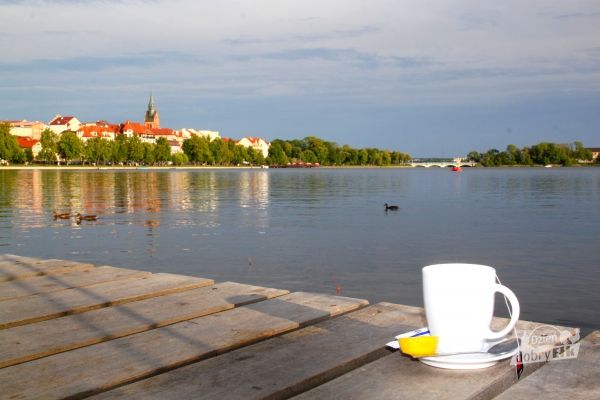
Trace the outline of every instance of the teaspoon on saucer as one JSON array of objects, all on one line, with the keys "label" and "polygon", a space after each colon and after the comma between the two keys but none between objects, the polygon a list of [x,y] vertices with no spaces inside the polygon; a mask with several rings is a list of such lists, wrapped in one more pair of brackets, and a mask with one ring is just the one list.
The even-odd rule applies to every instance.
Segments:
[{"label": "teaspoon on saucer", "polygon": [[513,352],[518,345],[519,339],[514,338],[512,339],[506,340],[498,343],[492,346],[485,351],[458,352],[448,353],[437,353],[432,355],[415,357],[413,358],[436,357],[451,356],[456,355],[479,354],[489,354],[493,356],[501,356]]}]

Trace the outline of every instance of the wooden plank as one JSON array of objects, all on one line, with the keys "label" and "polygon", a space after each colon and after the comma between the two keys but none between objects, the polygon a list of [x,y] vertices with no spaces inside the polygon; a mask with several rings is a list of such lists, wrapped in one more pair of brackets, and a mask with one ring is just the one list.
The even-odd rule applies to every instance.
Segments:
[{"label": "wooden plank", "polygon": [[576,359],[550,361],[544,366],[497,397],[498,400],[542,399],[546,400],[571,399],[600,399],[600,331],[594,331],[581,341],[578,355]]},{"label": "wooden plank", "polygon": [[208,279],[160,273],[144,277],[130,278],[78,288],[74,288],[46,294],[40,294],[26,297],[3,301],[0,310],[0,329],[27,324],[113,305],[125,303],[210,285],[215,282]]},{"label": "wooden plank", "polygon": [[[451,370],[432,367],[398,353],[394,353],[346,374],[293,398],[297,400],[345,398],[378,400],[385,399],[413,399],[417,398],[422,400],[448,398],[459,400],[463,399],[476,400],[491,399],[508,388],[516,382],[515,367],[510,365],[510,360],[505,360],[491,367],[477,370]],[[519,330],[531,330],[542,324],[521,321],[517,324]],[[526,365],[522,378],[542,366],[542,363]],[[575,329],[559,327],[569,331],[571,335],[575,335]]]},{"label": "wooden plank", "polygon": [[281,297],[222,312],[78,349],[2,369],[0,375],[3,396],[13,399],[52,399],[90,395],[129,382],[231,350],[326,319],[333,315],[351,311],[368,303],[362,300],[304,293],[293,293]]},{"label": "wooden plank", "polygon": [[287,294],[289,291],[241,284],[230,282],[225,282],[210,286],[96,310],[88,312],[16,327],[0,331],[0,368],[2,368],[65,351],[113,339],[222,311],[235,307]]},{"label": "wooden plank", "polygon": [[286,398],[390,353],[383,345],[396,334],[424,325],[421,308],[385,303],[380,303],[327,321],[225,354],[152,377],[94,396],[95,400],[120,398],[135,399],[195,398],[210,399],[271,399]]},{"label": "wooden plank", "polygon": [[93,264],[82,263],[71,261],[54,259],[44,260],[28,257],[24,257],[8,254],[2,254],[0,264],[0,281],[8,281],[27,278],[35,276],[58,274],[77,270],[82,271],[94,268]]},{"label": "wooden plank", "polygon": [[71,288],[87,286],[99,283],[127,278],[143,276],[150,276],[149,272],[105,266],[99,267],[87,270],[78,270],[57,275],[52,275],[38,276],[23,280],[16,280],[0,282],[0,301],[43,293],[48,293]]},{"label": "wooden plank", "polygon": [[0,266],[4,265],[5,264],[14,264],[15,262],[19,263],[23,262],[26,263],[30,263],[40,261],[43,259],[38,258],[23,256],[13,255],[15,254],[2,253],[4,254],[0,254]]}]

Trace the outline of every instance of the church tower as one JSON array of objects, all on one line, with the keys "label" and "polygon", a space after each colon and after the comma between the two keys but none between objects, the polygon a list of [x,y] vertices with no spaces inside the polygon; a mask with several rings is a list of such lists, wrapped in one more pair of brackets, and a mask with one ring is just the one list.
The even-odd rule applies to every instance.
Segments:
[{"label": "church tower", "polygon": [[147,111],[145,115],[144,126],[148,128],[160,128],[160,121],[159,117],[158,112],[155,108],[153,95],[151,93]]}]

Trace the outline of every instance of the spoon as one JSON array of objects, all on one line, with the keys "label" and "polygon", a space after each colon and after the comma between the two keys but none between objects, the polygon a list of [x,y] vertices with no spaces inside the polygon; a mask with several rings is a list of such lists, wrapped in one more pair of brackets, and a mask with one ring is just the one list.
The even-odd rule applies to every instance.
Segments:
[{"label": "spoon", "polygon": [[498,343],[492,346],[485,351],[456,352],[450,353],[437,353],[432,355],[416,357],[413,358],[433,357],[450,356],[455,355],[478,354],[489,354],[495,356],[500,356],[511,353],[517,348],[518,344],[520,344],[520,340],[516,338],[512,338]]}]

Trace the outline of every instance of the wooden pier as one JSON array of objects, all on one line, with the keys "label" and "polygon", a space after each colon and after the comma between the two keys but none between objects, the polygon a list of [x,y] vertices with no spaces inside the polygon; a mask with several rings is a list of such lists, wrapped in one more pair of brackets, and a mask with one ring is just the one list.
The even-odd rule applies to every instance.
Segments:
[{"label": "wooden pier", "polygon": [[[0,256],[0,399],[70,399],[90,397],[94,399],[281,399],[293,397],[300,399],[519,399],[600,398],[600,332],[596,331],[583,340],[578,359],[525,365],[524,374],[518,382],[508,359],[486,369],[471,371],[444,370],[431,367],[387,349],[384,345],[396,335],[426,325],[422,308],[388,303],[370,304],[365,300],[331,295],[289,291],[230,282],[216,283],[209,279],[163,273],[153,273],[60,260],[44,260],[5,254]],[[530,330],[541,324],[519,321],[518,330]],[[574,337],[574,328],[559,327]],[[501,325],[506,321],[497,318],[493,323]]]}]

